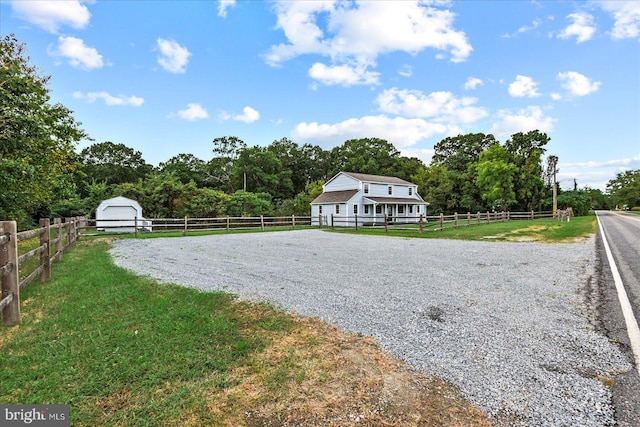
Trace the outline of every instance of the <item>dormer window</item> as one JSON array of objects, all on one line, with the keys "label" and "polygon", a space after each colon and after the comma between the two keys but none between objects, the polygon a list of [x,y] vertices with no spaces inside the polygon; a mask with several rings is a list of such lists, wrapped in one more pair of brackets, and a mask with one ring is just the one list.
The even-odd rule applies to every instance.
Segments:
[{"label": "dormer window", "polygon": [[409,187],[408,190],[408,195],[411,196],[412,196],[413,192],[413,188],[411,187]]},{"label": "dormer window", "polygon": [[388,187],[388,195],[393,195],[393,187],[394,186],[390,185]]},{"label": "dormer window", "polygon": [[363,186],[363,190],[364,194],[369,194],[369,185],[368,183],[364,183]]}]

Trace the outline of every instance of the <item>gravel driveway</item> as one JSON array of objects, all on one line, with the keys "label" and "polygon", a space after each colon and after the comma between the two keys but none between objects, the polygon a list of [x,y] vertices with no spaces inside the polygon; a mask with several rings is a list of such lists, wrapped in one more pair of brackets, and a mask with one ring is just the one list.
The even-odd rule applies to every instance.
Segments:
[{"label": "gravel driveway", "polygon": [[589,309],[582,295],[595,266],[594,239],[572,244],[509,243],[419,239],[329,233],[318,230],[115,241],[111,253],[117,265],[163,281],[206,289],[223,289],[250,300],[268,300],[289,311],[320,318],[343,329],[374,337],[381,345],[417,369],[438,376],[458,386],[468,399],[495,418],[511,425],[546,426],[606,426],[615,424],[610,391],[600,380],[632,368],[627,358],[586,320]]}]

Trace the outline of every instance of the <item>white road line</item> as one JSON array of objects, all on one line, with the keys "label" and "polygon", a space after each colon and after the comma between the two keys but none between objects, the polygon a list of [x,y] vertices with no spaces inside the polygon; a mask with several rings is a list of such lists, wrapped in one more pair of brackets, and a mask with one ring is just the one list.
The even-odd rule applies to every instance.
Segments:
[{"label": "white road line", "polygon": [[634,316],[632,307],[630,303],[617,267],[606,238],[603,225],[596,213],[598,221],[601,235],[617,291],[619,300],[624,317],[632,351],[635,359],[636,369],[640,375],[640,329]]}]

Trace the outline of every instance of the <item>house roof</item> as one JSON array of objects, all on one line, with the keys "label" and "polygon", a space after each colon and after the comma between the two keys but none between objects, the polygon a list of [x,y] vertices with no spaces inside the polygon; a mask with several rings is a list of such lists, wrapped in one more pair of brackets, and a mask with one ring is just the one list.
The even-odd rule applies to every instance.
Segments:
[{"label": "house roof", "polygon": [[363,198],[377,204],[386,204],[384,203],[393,204],[412,204],[426,205],[430,204],[420,199],[410,198],[386,197],[370,197],[368,196]]},{"label": "house roof", "polygon": [[341,173],[352,177],[360,181],[376,183],[393,184],[412,185],[416,185],[408,181],[395,177],[375,175],[358,173],[348,172],[341,172]]},{"label": "house roof", "polygon": [[312,204],[329,203],[335,203],[346,202],[352,198],[360,190],[342,190],[344,191],[339,191],[325,192],[323,193],[311,202]]}]

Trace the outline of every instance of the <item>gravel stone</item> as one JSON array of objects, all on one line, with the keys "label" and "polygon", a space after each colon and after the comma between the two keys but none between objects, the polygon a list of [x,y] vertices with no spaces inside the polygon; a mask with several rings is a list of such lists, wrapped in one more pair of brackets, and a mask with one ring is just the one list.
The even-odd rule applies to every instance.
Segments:
[{"label": "gravel stone", "polygon": [[598,380],[632,368],[629,359],[588,321],[590,307],[583,290],[595,271],[595,239],[569,244],[552,244],[415,239],[331,233],[315,230],[296,231],[114,241],[111,254],[117,265],[165,282],[211,290],[224,290],[249,300],[268,301],[288,311],[319,318],[345,330],[373,337],[384,347],[416,369],[440,377],[458,387],[471,402],[489,413],[496,425],[549,426],[615,426],[611,390]]}]

